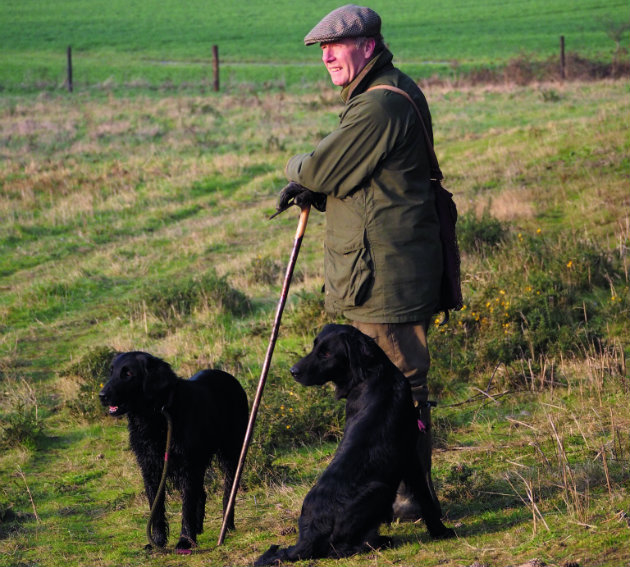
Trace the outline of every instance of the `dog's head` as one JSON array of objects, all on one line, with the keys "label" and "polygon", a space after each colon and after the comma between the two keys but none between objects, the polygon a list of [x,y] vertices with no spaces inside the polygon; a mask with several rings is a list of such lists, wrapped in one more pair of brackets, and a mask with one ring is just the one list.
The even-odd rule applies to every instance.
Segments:
[{"label": "dog's head", "polygon": [[358,384],[364,381],[369,374],[378,374],[382,371],[383,359],[385,355],[372,339],[353,327],[348,325],[327,324],[315,339],[312,351],[293,366],[290,371],[296,381],[304,385],[320,385],[332,380],[336,387],[336,398],[344,398]]},{"label": "dog's head", "polygon": [[99,396],[102,404],[109,409],[109,415],[118,416],[131,412],[143,412],[159,409],[166,404],[171,389],[176,377],[168,364],[160,359],[144,352],[127,352],[115,356],[110,367],[110,376],[107,382],[100,392]]}]

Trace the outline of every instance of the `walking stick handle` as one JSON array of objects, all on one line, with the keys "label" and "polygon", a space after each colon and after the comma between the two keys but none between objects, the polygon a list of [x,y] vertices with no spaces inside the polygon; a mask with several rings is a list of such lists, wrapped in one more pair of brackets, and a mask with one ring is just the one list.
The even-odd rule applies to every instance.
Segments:
[{"label": "walking stick handle", "polygon": [[294,268],[305,231],[310,210],[310,204],[301,209],[293,247],[286,272],[281,295],[276,311],[273,327],[254,400],[252,404],[249,420],[244,439],[228,502],[223,517],[223,521],[218,540],[217,545],[222,545],[227,529],[227,521],[234,507],[236,494],[238,489],[250,441],[253,434],[253,430],[256,417],[261,400],[278,334],[282,313],[286,302]]},{"label": "walking stick handle", "polygon": [[295,237],[296,239],[301,238],[304,236],[310,210],[310,205],[309,205],[301,209],[301,211]]}]

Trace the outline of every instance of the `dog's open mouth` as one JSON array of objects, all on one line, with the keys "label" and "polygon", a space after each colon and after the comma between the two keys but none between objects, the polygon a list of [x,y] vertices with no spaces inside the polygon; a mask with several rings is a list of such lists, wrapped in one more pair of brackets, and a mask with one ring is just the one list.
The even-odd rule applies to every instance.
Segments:
[{"label": "dog's open mouth", "polygon": [[122,415],[127,412],[126,411],[122,406],[114,406],[110,405],[108,408],[108,414],[112,416],[117,416]]}]

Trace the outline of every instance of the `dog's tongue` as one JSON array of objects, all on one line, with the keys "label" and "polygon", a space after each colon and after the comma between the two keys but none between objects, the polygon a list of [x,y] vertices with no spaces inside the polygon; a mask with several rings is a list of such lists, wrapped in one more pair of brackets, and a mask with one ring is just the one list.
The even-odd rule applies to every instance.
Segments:
[{"label": "dog's tongue", "polygon": [[118,410],[118,406],[110,406],[109,409],[109,414],[114,413]]}]

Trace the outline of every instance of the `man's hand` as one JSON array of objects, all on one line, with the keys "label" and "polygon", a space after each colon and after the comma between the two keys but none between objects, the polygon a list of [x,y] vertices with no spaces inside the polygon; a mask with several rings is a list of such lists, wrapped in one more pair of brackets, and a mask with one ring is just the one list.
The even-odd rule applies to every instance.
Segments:
[{"label": "man's hand", "polygon": [[325,211],[326,205],[326,195],[311,191],[295,182],[290,182],[281,191],[276,208],[277,212],[282,212],[292,205],[296,205],[302,209],[310,205],[314,206],[319,211]]}]

